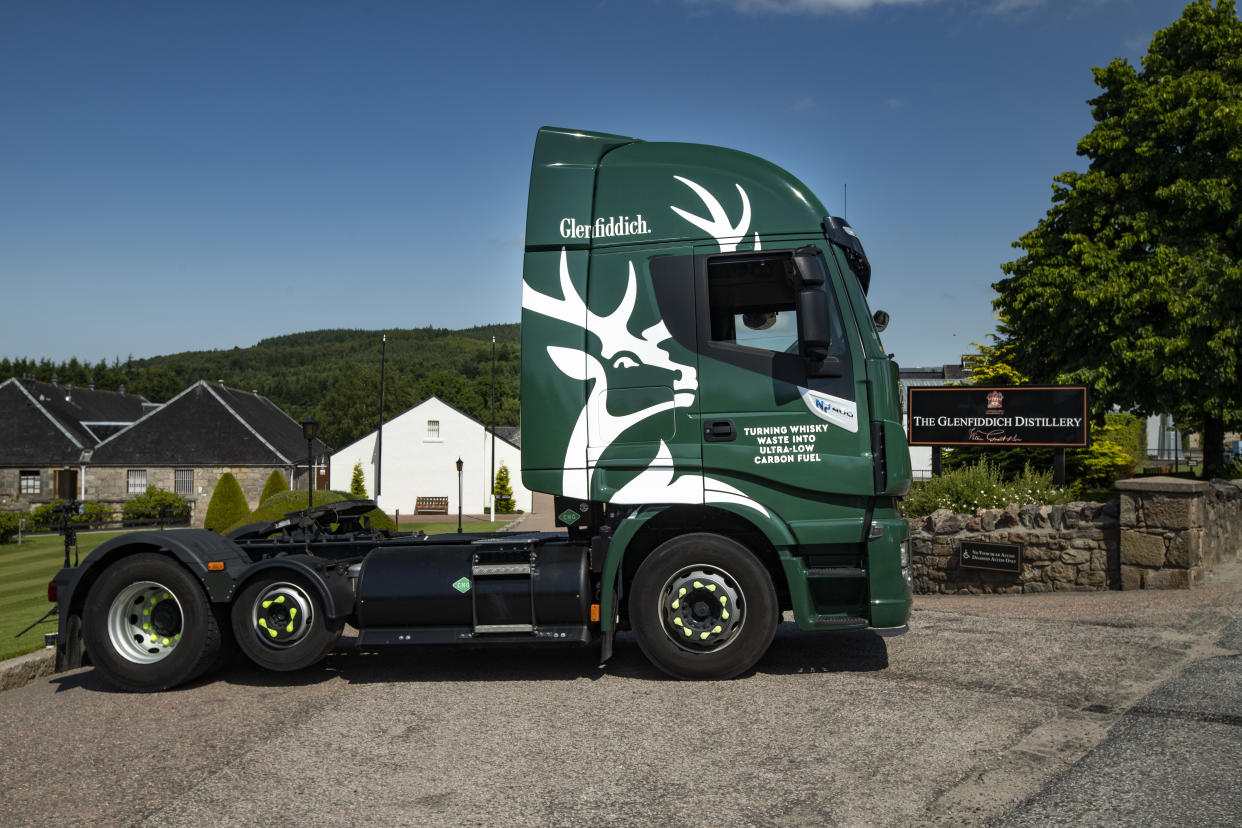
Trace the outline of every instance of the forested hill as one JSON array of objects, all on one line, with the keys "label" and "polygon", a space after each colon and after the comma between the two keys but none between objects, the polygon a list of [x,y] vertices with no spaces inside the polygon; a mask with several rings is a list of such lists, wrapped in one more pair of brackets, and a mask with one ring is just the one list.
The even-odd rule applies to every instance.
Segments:
[{"label": "forested hill", "polygon": [[[60,383],[114,390],[122,386],[155,402],[164,402],[197,380],[223,381],[225,385],[266,395],[298,421],[311,412],[321,424],[321,438],[338,449],[376,428],[378,422],[382,332],[338,329],[306,332],[264,339],[252,347],[190,352],[148,358],[105,361],[92,365],[73,359],[59,364],[46,360],[0,358],[0,380],[30,374],[46,382],[55,376]],[[517,426],[519,420],[520,326],[515,323],[452,331],[432,328],[387,331],[385,385],[386,417],[392,417],[433,394],[485,424],[490,421],[488,404],[491,384],[492,337],[496,336],[496,425]]]}]

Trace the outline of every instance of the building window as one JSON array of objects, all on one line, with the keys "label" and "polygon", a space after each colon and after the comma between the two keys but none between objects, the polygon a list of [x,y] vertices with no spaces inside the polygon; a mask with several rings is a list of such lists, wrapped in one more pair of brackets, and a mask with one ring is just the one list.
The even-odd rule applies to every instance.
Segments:
[{"label": "building window", "polygon": [[41,494],[41,476],[39,470],[21,470],[19,473],[20,478],[19,487],[20,494],[27,495],[36,495]]},{"label": "building window", "polygon": [[427,428],[426,439],[431,440],[440,440],[440,422],[437,420],[427,420]]},{"label": "building window", "polygon": [[131,495],[144,494],[147,488],[147,470],[127,470],[127,493]]},{"label": "building window", "polygon": [[190,496],[194,494],[193,487],[194,470],[190,469],[177,469],[175,472],[175,493],[184,496]]}]

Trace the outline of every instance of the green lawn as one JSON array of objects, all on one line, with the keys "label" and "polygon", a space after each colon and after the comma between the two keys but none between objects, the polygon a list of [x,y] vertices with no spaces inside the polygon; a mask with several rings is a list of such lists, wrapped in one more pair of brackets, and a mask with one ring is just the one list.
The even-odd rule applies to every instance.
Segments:
[{"label": "green lawn", "polygon": [[[25,538],[21,544],[13,543],[0,545],[0,661],[43,648],[43,632],[56,632],[56,618],[51,618],[18,638],[13,637],[49,610],[52,606],[47,600],[47,583],[63,564],[63,539],[55,534]],[[79,549],[81,558],[105,541],[122,533],[83,533],[79,535]]]},{"label": "green lawn", "polygon": [[[47,583],[63,564],[63,540],[54,534],[25,538],[22,544],[12,543],[0,545],[0,661],[43,648],[43,632],[56,632],[56,618],[49,619],[17,639],[14,635],[43,615],[51,606],[46,599]],[[403,531],[423,531],[428,535],[456,532],[457,526],[455,522],[403,522],[400,527]],[[122,533],[83,533],[79,535],[79,551],[82,558],[103,542]],[[502,528],[506,522],[488,522],[466,521],[463,525],[463,532],[491,532]]]}]

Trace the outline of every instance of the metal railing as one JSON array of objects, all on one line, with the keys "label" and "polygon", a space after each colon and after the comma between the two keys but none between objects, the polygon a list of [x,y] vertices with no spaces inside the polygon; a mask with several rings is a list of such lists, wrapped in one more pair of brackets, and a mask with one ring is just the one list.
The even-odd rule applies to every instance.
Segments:
[{"label": "metal railing", "polygon": [[121,509],[111,510],[94,508],[78,510],[76,504],[67,504],[48,511],[34,512],[7,512],[17,516],[20,534],[25,535],[61,533],[65,527],[71,527],[78,531],[97,530],[183,527],[191,525],[192,508],[188,505],[184,507],[165,507],[158,509]]}]

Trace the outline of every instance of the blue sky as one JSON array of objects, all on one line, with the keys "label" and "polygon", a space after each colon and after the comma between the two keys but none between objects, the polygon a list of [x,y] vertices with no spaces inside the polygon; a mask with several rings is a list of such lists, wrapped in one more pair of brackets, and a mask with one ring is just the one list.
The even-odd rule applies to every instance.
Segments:
[{"label": "blue sky", "polygon": [[1052,175],[1084,166],[1074,147],[1092,124],[1086,100],[1097,92],[1090,70],[1120,56],[1136,64],[1155,32],[1179,17],[1184,3],[1149,0],[642,0],[591,2],[72,2],[14,0],[0,5],[0,355],[98,360],[250,345],[265,337],[309,329],[447,327],[518,321],[526,191],[535,132],[546,124],[732,147],[766,157],[801,178],[837,214],[847,211],[874,264],[871,303],[893,315],[884,342],[904,366],[951,363],[994,330],[991,287],[1018,238],[1048,210]]}]

